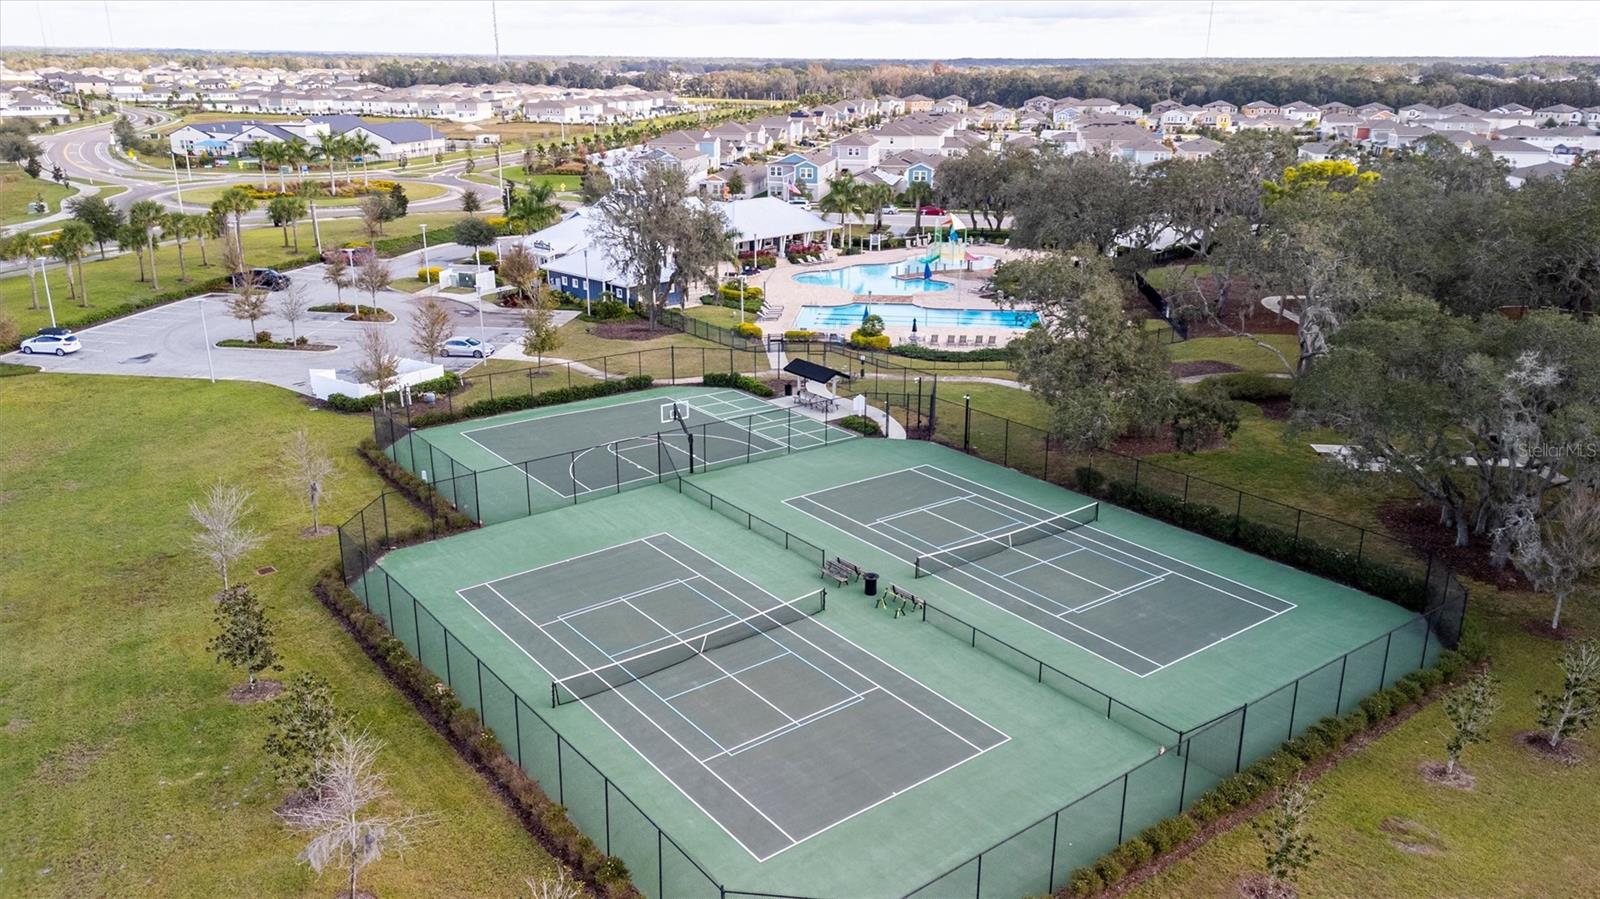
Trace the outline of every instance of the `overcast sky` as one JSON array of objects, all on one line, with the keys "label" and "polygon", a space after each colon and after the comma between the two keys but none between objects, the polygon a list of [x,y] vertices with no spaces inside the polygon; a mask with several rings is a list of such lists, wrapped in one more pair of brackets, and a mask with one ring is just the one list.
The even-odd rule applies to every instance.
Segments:
[{"label": "overcast sky", "polygon": [[[794,2],[632,2],[499,0],[497,7],[502,54],[831,58],[1077,57],[1083,58],[1600,55],[1600,2],[1536,2],[1532,0],[1480,0],[1476,2],[1205,2],[1000,2],[996,0],[866,0]],[[161,2],[157,0],[0,0],[0,46],[115,47],[466,54],[493,54],[490,0],[327,0],[323,2]]]}]

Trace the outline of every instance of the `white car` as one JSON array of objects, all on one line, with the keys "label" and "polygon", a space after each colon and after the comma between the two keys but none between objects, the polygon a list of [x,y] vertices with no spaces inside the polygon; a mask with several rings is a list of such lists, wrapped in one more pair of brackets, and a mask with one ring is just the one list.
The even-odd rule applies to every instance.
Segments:
[{"label": "white car", "polygon": [[76,335],[72,334],[61,335],[57,334],[41,334],[23,341],[20,348],[23,354],[50,353],[59,356],[64,356],[70,353],[78,352],[82,347]]},{"label": "white car", "polygon": [[880,213],[884,215],[897,215],[900,211],[898,207],[893,205],[889,205],[881,208]]},{"label": "white car", "polygon": [[446,357],[455,356],[466,356],[478,358],[484,358],[493,354],[495,349],[492,344],[472,337],[457,337],[444,342],[441,349],[441,355]]}]

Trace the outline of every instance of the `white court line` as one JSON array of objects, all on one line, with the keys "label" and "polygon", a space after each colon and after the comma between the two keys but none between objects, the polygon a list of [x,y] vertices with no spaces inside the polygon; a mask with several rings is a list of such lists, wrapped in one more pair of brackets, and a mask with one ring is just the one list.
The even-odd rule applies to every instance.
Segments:
[{"label": "white court line", "polygon": [[[1141,673],[1103,655],[1091,648],[1074,641],[1067,637],[994,602],[971,589],[941,576],[941,580],[995,609],[1009,615],[1058,639],[1065,640],[1080,649],[1134,676],[1143,678],[1156,672]],[[791,500],[786,500],[785,503],[825,525],[832,527],[856,539],[871,548],[881,550],[882,548],[867,541],[860,536],[843,529],[800,506]],[[914,556],[926,551],[883,532],[872,530],[871,533],[889,540],[911,551]],[[835,515],[858,526],[862,526],[860,522],[804,496],[799,496],[795,500],[806,500]],[[1134,655],[1139,654],[1080,626],[1078,629],[1090,634],[1110,645],[1117,646]],[[1057,621],[1074,626],[1045,609],[1038,609]],[[1017,597],[1018,601],[1037,609],[1037,607]]]},{"label": "white court line", "polygon": [[[726,678],[718,677],[690,687],[664,697],[668,702],[721,682]],[[781,659],[790,654],[786,650],[776,655],[735,670],[734,674],[744,673]]]},{"label": "white court line", "polygon": [[715,755],[699,760],[703,765],[722,758],[736,756],[787,734],[792,733],[863,701],[864,697],[881,689],[874,686],[867,690],[853,695],[798,719],[791,719],[792,723],[784,725],[727,749]]},{"label": "white court line", "polygon": [[[769,700],[762,694],[744,682],[710,657],[709,650],[698,654],[703,659],[719,671],[724,677],[732,680],[742,688],[770,707],[792,723],[796,720],[785,711]],[[671,631],[643,610],[629,602],[629,606],[666,633],[671,634]],[[660,696],[653,688],[646,684],[646,688]],[[667,702],[663,697],[662,701]]]},{"label": "white court line", "polygon": [[[1004,734],[929,688],[925,685],[886,662],[874,654],[845,637],[826,625],[811,619],[818,625],[840,640],[888,667],[942,699],[953,707],[981,723],[994,732]],[[786,628],[786,632],[794,635],[803,642],[809,645],[868,683],[875,683],[872,679],[812,641],[793,628]],[[892,691],[886,691],[892,696],[912,710],[974,749],[979,749],[976,745],[927,713]],[[737,572],[724,568],[736,578],[744,581],[757,590],[775,599],[773,595]],[[686,544],[682,544],[685,548],[709,562],[714,566],[721,567],[718,563]],[[670,554],[656,547],[665,556],[686,569],[690,567]]]},{"label": "white court line", "polygon": [[[663,771],[659,765],[618,730],[605,716],[601,715],[585,700],[580,700],[580,704],[646,763],[655,772],[674,786],[687,801],[713,822],[738,845],[759,862],[764,861],[785,850],[779,850],[764,857],[758,854],[747,845],[715,815],[702,806],[686,789]],[[539,668],[554,683],[555,675],[519,642],[512,637],[481,609],[463,596],[463,601],[476,612],[505,639]],[[715,777],[736,796],[748,805],[750,801],[714,772],[709,772]],[[660,731],[661,727],[624,697],[621,697],[639,714]],[[792,838],[774,823],[773,826],[779,833],[792,840]],[[751,807],[765,819],[759,808]],[[791,843],[787,848],[791,848],[796,843]],[[692,758],[693,754],[684,752]]]},{"label": "white court line", "polygon": [[608,607],[635,597],[669,587],[679,585],[684,582],[684,578],[677,578],[653,585],[625,594],[598,601],[582,607],[560,614],[555,618],[539,624],[541,626],[565,623],[567,619],[579,616]]},{"label": "white court line", "polygon": [[[815,670],[820,674],[836,684],[847,693],[853,693],[857,691],[817,665],[793,652],[793,650],[779,642],[767,632],[763,632],[750,638],[762,637]],[[735,612],[718,602],[712,597],[700,591],[696,590],[703,598],[720,608],[724,609],[725,614],[740,618]],[[715,586],[723,593],[736,601],[742,602],[736,595],[705,577],[706,582]],[[689,589],[695,589],[692,585]]]},{"label": "white court line", "polygon": [[1138,591],[1153,584],[1164,582],[1165,575],[1154,577],[1121,589],[1081,606],[1067,610],[1061,615],[1086,612]]}]

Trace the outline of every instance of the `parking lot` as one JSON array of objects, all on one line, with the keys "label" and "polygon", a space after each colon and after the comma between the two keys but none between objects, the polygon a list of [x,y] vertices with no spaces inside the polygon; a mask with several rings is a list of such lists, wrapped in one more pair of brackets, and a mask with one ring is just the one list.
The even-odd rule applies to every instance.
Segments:
[{"label": "parking lot", "polygon": [[[36,365],[48,371],[259,381],[309,393],[309,368],[347,368],[358,361],[357,337],[368,324],[347,321],[344,313],[306,313],[295,329],[312,343],[336,346],[330,351],[278,350],[216,347],[219,340],[250,338],[251,323],[233,318],[227,307],[228,295],[218,293],[179,301],[78,331],[83,350],[65,357],[7,353],[3,361]],[[522,331],[518,315],[493,309],[484,314],[481,328],[475,306],[444,298],[456,321],[456,335],[480,337],[500,348],[519,341]],[[378,295],[379,306],[395,315],[395,322],[378,325],[388,331],[398,353],[410,359],[420,356],[410,345],[411,322],[420,301],[408,294],[390,291]],[[297,284],[307,284],[310,306],[336,302],[336,290],[321,281],[321,265],[287,272]],[[290,337],[289,323],[273,312],[257,321],[254,329],[270,331],[276,340]],[[470,368],[477,360],[452,358],[440,360],[449,371]],[[368,302],[367,296],[346,288],[343,300]],[[269,296],[269,310],[283,294],[275,292]],[[404,271],[405,260],[396,260],[394,271]]]}]

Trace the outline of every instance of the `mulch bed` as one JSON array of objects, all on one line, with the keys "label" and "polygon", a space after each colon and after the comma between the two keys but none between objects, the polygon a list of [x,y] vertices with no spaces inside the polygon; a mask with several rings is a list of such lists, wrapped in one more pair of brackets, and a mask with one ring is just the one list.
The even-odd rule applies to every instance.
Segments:
[{"label": "mulch bed", "polygon": [[674,333],[671,329],[658,325],[652,328],[648,321],[637,320],[626,321],[598,322],[587,329],[590,334],[603,339],[642,341],[658,338]]},{"label": "mulch bed", "polygon": [[1438,507],[1427,500],[1388,500],[1377,508],[1378,518],[1389,531],[1401,540],[1432,554],[1461,574],[1490,584],[1501,590],[1528,591],[1532,586],[1510,565],[1497,569],[1491,563],[1488,541],[1475,537],[1467,547],[1454,546],[1454,529],[1440,524]]},{"label": "mulch bed", "polygon": [[[1118,438],[1113,442],[1111,448],[1116,452],[1130,456],[1139,457],[1176,452],[1177,450],[1172,434],[1171,424],[1164,424],[1159,433],[1148,436],[1137,436],[1125,435]],[[1202,451],[1225,448],[1228,442],[1220,437],[1198,449]]]},{"label": "mulch bed", "polygon": [[1437,762],[1427,762],[1419,765],[1419,770],[1424,780],[1435,785],[1445,786],[1469,792],[1475,788],[1475,777],[1458,763],[1453,771],[1447,771],[1445,763]]},{"label": "mulch bed", "polygon": [[1198,375],[1221,374],[1242,371],[1240,367],[1230,363],[1214,360],[1197,360],[1171,363],[1169,369],[1172,375],[1178,378],[1189,377]]},{"label": "mulch bed", "polygon": [[1271,420],[1280,421],[1288,420],[1292,413],[1292,399],[1284,398],[1256,402],[1264,417]]},{"label": "mulch bed", "polygon": [[1579,743],[1573,739],[1566,739],[1557,747],[1551,747],[1543,732],[1522,732],[1515,735],[1514,740],[1517,745],[1530,754],[1544,760],[1571,766],[1581,764],[1585,758]]},{"label": "mulch bed", "polygon": [[1573,629],[1566,626],[1551,628],[1548,619],[1543,617],[1524,620],[1521,624],[1522,629],[1530,635],[1545,640],[1562,643],[1580,638],[1579,634]]},{"label": "mulch bed", "polygon": [[1297,899],[1298,893],[1292,885],[1277,883],[1265,874],[1257,872],[1246,876],[1240,880],[1237,887],[1239,896],[1243,899]]},{"label": "mulch bed", "polygon": [[238,685],[229,690],[228,695],[229,701],[239,705],[250,705],[277,699],[284,692],[284,683],[275,679],[259,679],[252,691],[247,684]]}]

